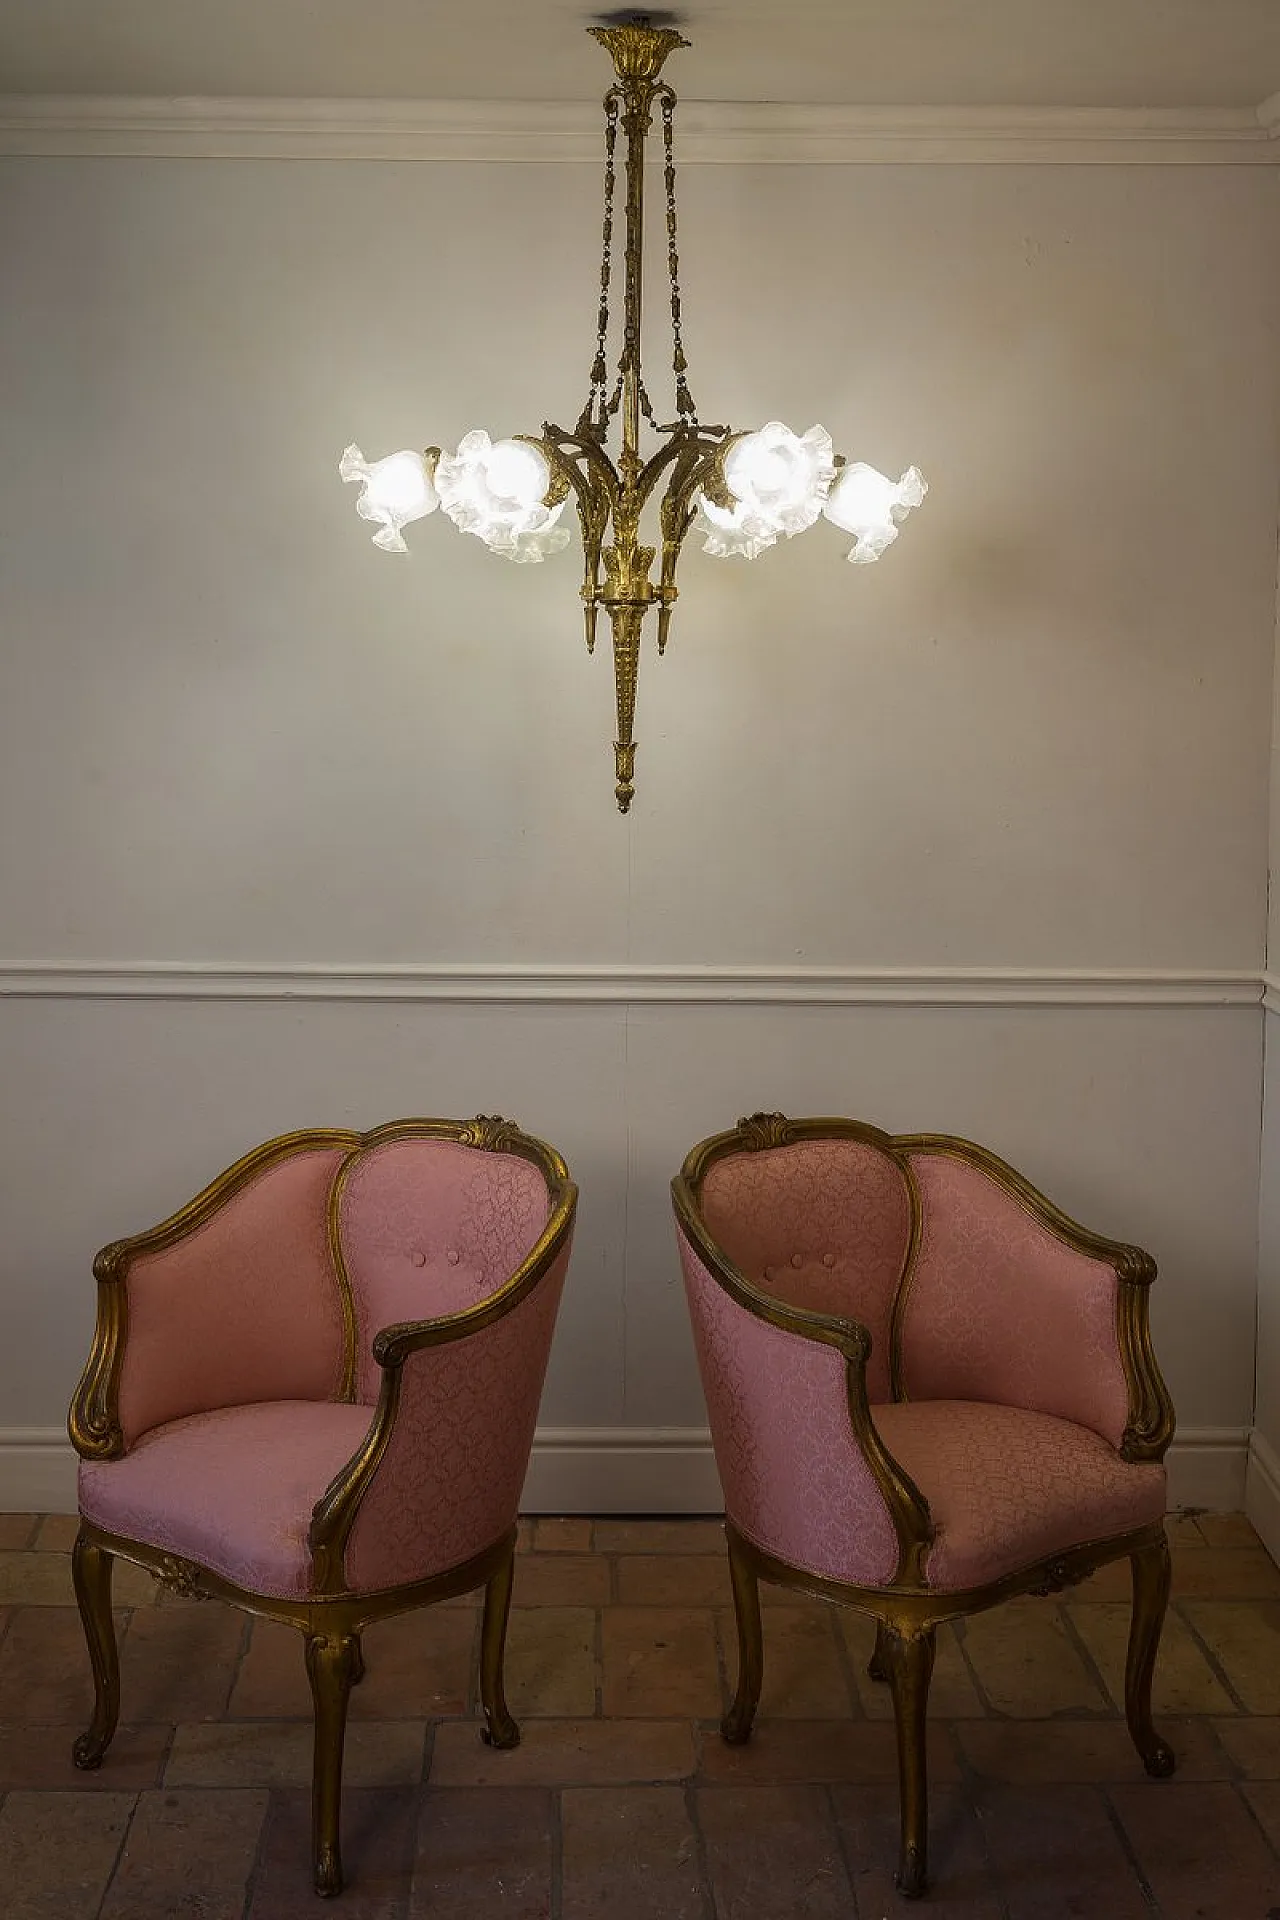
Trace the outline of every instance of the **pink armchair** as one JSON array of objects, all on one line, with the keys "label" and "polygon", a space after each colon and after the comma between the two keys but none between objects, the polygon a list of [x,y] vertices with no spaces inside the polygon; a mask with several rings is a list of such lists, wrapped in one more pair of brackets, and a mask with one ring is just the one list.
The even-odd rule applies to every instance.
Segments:
[{"label": "pink armchair", "polygon": [[1164,1454],[1174,1431],[1173,1411],[1150,1345],[1147,1295],[1156,1270],[1148,1254],[1081,1229],[992,1153],[948,1135],[893,1136],[849,1120],[756,1115],[693,1148],[673,1186],[679,1245],[725,1508],[740,1657],[737,1693],[721,1731],[730,1743],[749,1738],[763,1677],[760,1577],[857,1608],[878,1620],[871,1675],[890,1684],[897,1728],[902,1820],[897,1886],[912,1897],[927,1886],[926,1708],[937,1623],[1024,1593],[1057,1591],[1121,1555],[1131,1559],[1134,1603],[1125,1677],[1129,1732],[1149,1774],[1167,1777],[1175,1758],[1151,1724],[1151,1680],[1169,1589]]},{"label": "pink armchair", "polygon": [[479,1676],[486,1739],[507,1748],[520,1738],[503,1697],[503,1661],[518,1507],[571,1239],[577,1193],[559,1154],[507,1122],[482,1116],[472,1121],[404,1120],[365,1134],[320,1130],[283,1135],[249,1153],[168,1221],[97,1255],[98,1317],[93,1349],[72,1403],[68,1429],[81,1460],[73,1576],[96,1685],[94,1720],[73,1750],[79,1768],[100,1766],[117,1724],[120,1684],[110,1596],[114,1558],[133,1560],[180,1593],[206,1594],[301,1629],[314,1705],[313,1843],[316,1892],[340,1891],[339,1808],[348,1691],[362,1676],[361,1630],[372,1621],[485,1585]]}]

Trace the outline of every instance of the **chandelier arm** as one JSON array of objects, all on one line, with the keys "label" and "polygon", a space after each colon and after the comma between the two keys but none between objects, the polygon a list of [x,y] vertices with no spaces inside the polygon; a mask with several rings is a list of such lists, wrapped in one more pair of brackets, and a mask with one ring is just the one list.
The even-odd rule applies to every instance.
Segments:
[{"label": "chandelier arm", "polygon": [[553,471],[553,497],[564,498],[572,488],[579,517],[584,553],[584,579],[580,594],[584,604],[585,639],[589,654],[594,652],[600,591],[600,558],[607,527],[618,496],[618,478],[612,463],[595,433],[569,435],[551,423],[544,423],[542,438],[524,436],[542,449]]}]

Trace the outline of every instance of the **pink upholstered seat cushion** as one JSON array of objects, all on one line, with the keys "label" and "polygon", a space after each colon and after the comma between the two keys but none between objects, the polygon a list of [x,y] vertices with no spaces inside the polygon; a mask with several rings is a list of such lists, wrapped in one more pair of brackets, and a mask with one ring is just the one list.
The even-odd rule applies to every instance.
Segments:
[{"label": "pink upholstered seat cushion", "polygon": [[1113,1537],[1163,1518],[1167,1482],[1162,1464],[1129,1464],[1095,1431],[1057,1417],[1008,1406],[968,1401],[928,1401],[880,1405],[872,1413],[886,1446],[928,1500],[936,1531],[927,1562],[927,1580],[933,1589],[960,1590],[990,1582],[1070,1547]]},{"label": "pink upholstered seat cushion", "polygon": [[79,1470],[80,1510],[86,1519],[109,1532],[183,1556],[252,1592],[278,1597],[300,1597],[312,1590],[312,1566],[307,1539],[313,1508],[336,1473],[354,1453],[368,1429],[372,1409],[363,1405],[302,1401],[253,1404],[189,1416],[147,1432],[120,1461],[82,1463]]}]

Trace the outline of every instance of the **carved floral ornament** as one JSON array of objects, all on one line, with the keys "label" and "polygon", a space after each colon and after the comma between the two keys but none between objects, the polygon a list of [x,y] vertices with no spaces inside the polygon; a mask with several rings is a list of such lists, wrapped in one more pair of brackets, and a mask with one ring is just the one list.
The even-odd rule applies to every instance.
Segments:
[{"label": "carved floral ornament", "polygon": [[[927,484],[913,465],[895,481],[865,462],[845,460],[820,424],[800,434],[778,420],[746,433],[701,422],[689,388],[682,336],[672,128],[676,95],[659,74],[670,52],[689,44],[678,32],[638,19],[588,29],[613,58],[616,77],[605,96],[604,226],[596,349],[586,402],[572,432],[546,421],[541,432],[494,440],[481,428],[466,433],[455,450],[402,450],[370,462],[356,445],[347,446],[338,468],[343,479],[361,485],[356,511],[374,526],[373,543],[386,552],[405,552],[404,528],[441,508],[454,525],[517,564],[539,563],[563,550],[570,541],[570,501],[578,516],[584,555],[583,599],[588,652],[594,651],[598,612],[604,607],[612,628],[616,689],[615,792],[619,811],[628,812],[633,794],[635,700],[642,626],[650,608],[658,608],[658,653],[668,639],[680,550],[692,529],[710,557],[752,559],[824,518],[854,537],[846,558],[857,565],[875,561],[897,539],[899,522],[924,499]],[[655,105],[662,124],[676,418],[660,425],[641,369],[644,152]],[[607,358],[614,230],[615,151],[620,126],[625,144],[625,235],[622,348],[611,384]],[[655,544],[641,545],[641,517],[662,484]],[[607,446],[616,419],[621,440],[616,461]],[[655,446],[642,451],[642,422]],[[658,579],[649,577],[660,552]]]}]

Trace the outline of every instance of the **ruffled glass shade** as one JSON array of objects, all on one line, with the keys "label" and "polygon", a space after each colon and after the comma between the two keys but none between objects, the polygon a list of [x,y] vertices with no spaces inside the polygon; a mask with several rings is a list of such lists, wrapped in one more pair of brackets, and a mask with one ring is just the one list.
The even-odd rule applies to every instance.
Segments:
[{"label": "ruffled glass shade", "polygon": [[780,535],[791,536],[810,527],[819,516],[836,471],[830,435],[820,426],[813,426],[803,437],[776,420],[732,444],[724,463],[725,481],[736,503],[732,509],[720,508],[703,494],[696,496],[698,530],[706,535],[703,550],[717,558],[737,554],[750,559],[774,544]]},{"label": "ruffled glass shade", "polygon": [[822,510],[830,521],[857,537],[847,557],[853,565],[874,562],[898,536],[898,524],[910,510],[922,502],[928,489],[918,469],[910,466],[896,483],[866,463],[856,462],[842,469]]},{"label": "ruffled glass shade", "polygon": [[441,503],[422,455],[406,448],[374,462],[367,462],[358,446],[351,444],[343,451],[338,469],[343,482],[362,482],[362,490],[356,504],[360,516],[379,525],[372,542],[386,552],[407,552],[401,531],[402,527],[433,512]]},{"label": "ruffled glass shade", "polygon": [[520,563],[537,562],[568,544],[569,529],[558,525],[565,501],[549,507],[544,499],[551,485],[550,465],[539,449],[517,439],[492,442],[485,430],[475,430],[464,436],[454,455],[441,454],[434,478],[442,507],[455,525],[483,540],[490,550]]}]

